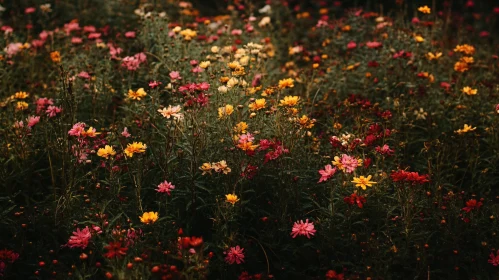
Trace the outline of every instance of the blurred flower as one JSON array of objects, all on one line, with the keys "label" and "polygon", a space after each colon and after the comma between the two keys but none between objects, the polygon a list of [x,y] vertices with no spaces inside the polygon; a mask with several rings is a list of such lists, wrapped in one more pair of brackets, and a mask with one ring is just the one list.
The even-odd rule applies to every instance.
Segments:
[{"label": "blurred flower", "polygon": [[140,218],[141,222],[145,224],[151,224],[155,223],[158,219],[159,218],[158,213],[159,212],[145,212]]},{"label": "blurred flower", "polygon": [[483,205],[483,203],[478,201],[475,199],[471,199],[466,202],[466,207],[462,208],[462,210],[468,213],[473,210],[478,209]]},{"label": "blurred flower", "polygon": [[145,88],[140,88],[136,91],[134,91],[131,89],[129,90],[127,96],[130,99],[135,100],[139,100],[139,101],[147,95],[147,94],[144,89]]},{"label": "blurred flower", "polygon": [[125,127],[121,134],[123,136],[127,138],[131,136],[131,135],[128,131],[127,127]]},{"label": "blurred flower", "polygon": [[61,56],[59,52],[60,51],[54,51],[50,53],[50,57],[53,62],[56,63],[60,63],[61,61]]},{"label": "blurred flower", "polygon": [[225,260],[228,264],[233,264],[235,263],[240,264],[244,262],[244,258],[245,258],[244,254],[244,250],[242,247],[241,249],[239,245],[235,247],[232,247],[228,250],[223,253],[226,255]]},{"label": "blurred flower", "polygon": [[344,198],[344,202],[350,205],[352,205],[356,204],[359,208],[363,208],[363,204],[366,202],[366,198],[355,193],[351,194],[351,195]]},{"label": "blurred flower", "polygon": [[442,55],[442,52],[438,52],[432,53],[433,52],[428,52],[426,55],[427,59],[430,60],[430,61],[439,59]]},{"label": "blurred flower", "polygon": [[468,132],[476,130],[476,127],[473,128],[471,125],[465,124],[464,125],[463,129],[459,129],[454,132],[458,134],[463,134]]},{"label": "blurred flower", "polygon": [[422,119],[422,120],[426,120],[427,112],[425,112],[423,108],[420,108],[419,111],[417,110],[414,111],[414,115],[415,115],[417,120]]},{"label": "blurred flower", "polygon": [[462,44],[464,45],[457,45],[454,50],[456,52],[464,53],[468,55],[473,55],[475,51],[475,48],[473,46],[466,44]]},{"label": "blurred flower", "polygon": [[226,202],[231,203],[233,205],[235,205],[236,202],[240,200],[239,199],[237,195],[233,194],[227,194],[225,195],[226,197]]},{"label": "blurred flower", "polygon": [[229,104],[222,107],[218,108],[218,118],[221,119],[225,117],[230,116],[234,111],[233,106]]},{"label": "blurred flower", "polygon": [[128,144],[126,149],[125,150],[125,154],[129,157],[134,157],[132,156],[136,153],[145,153],[147,146],[141,142],[134,142]]},{"label": "blurred flower", "polygon": [[419,43],[426,41],[425,40],[422,36],[418,35],[414,37],[415,41]]},{"label": "blurred flower", "polygon": [[123,247],[121,242],[110,242],[109,245],[108,245],[104,247],[107,251],[103,256],[110,259],[115,258],[120,258],[125,255],[128,249],[129,248]]},{"label": "blurred flower", "polygon": [[431,13],[431,9],[426,5],[421,7],[420,8],[419,6],[418,11],[425,14],[429,14]]},{"label": "blurred flower", "polygon": [[488,263],[492,264],[494,266],[498,266],[499,264],[499,251],[498,249],[495,256],[493,252],[490,253]]},{"label": "blurred flower", "polygon": [[280,80],[278,85],[280,89],[289,88],[293,88],[294,86],[294,80],[292,78],[288,78],[286,79]]},{"label": "blurred flower", "polygon": [[292,107],[297,105],[300,98],[299,96],[285,96],[283,100],[280,100],[280,106],[285,106]]},{"label": "blurred flower", "polygon": [[311,236],[315,235],[316,231],[314,228],[314,224],[307,219],[306,220],[306,221],[301,220],[294,223],[291,234],[292,238],[296,238],[299,234],[301,236],[305,236],[310,239],[310,235]]},{"label": "blurred flower", "polygon": [[51,118],[56,116],[56,115],[62,111],[63,110],[59,107],[53,106],[52,105],[47,107],[46,112],[47,116]]},{"label": "blurred flower", "polygon": [[262,98],[263,99],[257,99],[253,102],[249,104],[249,109],[252,111],[256,111],[265,108],[266,102],[266,100]]},{"label": "blurred flower", "polygon": [[344,278],[344,274],[342,273],[337,273],[337,272],[333,270],[329,270],[325,275],[326,279],[337,280],[343,280]]},{"label": "blurred flower", "polygon": [[461,91],[466,94],[469,95],[476,95],[477,93],[477,89],[472,89],[471,87],[465,86],[467,87],[464,87]]},{"label": "blurred flower", "polygon": [[359,187],[363,189],[364,190],[366,190],[366,187],[372,187],[373,184],[376,184],[376,182],[372,181],[370,181],[372,177],[371,175],[367,175],[369,176],[367,178],[363,176],[358,177],[354,177],[352,183],[354,183],[356,187]]}]

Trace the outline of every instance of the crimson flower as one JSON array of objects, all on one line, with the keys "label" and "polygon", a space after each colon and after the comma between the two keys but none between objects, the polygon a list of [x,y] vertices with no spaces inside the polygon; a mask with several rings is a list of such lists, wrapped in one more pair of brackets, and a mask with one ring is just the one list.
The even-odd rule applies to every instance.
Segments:
[{"label": "crimson flower", "polygon": [[122,247],[122,243],[120,242],[110,242],[109,245],[104,247],[108,252],[104,254],[104,257],[111,259],[117,257],[115,258],[120,258],[125,255],[128,248],[124,247]]}]

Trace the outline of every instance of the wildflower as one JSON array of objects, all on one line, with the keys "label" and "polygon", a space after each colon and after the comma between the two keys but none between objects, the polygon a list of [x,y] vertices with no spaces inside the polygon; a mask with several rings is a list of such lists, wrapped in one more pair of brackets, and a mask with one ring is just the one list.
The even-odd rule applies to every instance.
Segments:
[{"label": "wildflower", "polygon": [[138,100],[140,101],[143,97],[144,98],[147,94],[144,89],[145,88],[140,88],[136,91],[134,91],[130,89],[128,92],[128,95],[127,95],[129,99]]},{"label": "wildflower", "polygon": [[[303,128],[308,129],[313,127],[316,120],[315,119],[311,119],[307,116],[305,115],[301,115],[303,116],[298,119],[298,124]],[[289,112],[292,113],[293,113],[293,111]]]},{"label": "wildflower", "polygon": [[342,273],[335,273],[337,272],[333,270],[329,270],[325,275],[326,279],[337,280],[343,280],[344,278],[344,274]]},{"label": "wildflower", "polygon": [[128,131],[127,127],[125,127],[121,134],[123,136],[127,138],[131,136],[131,135]]},{"label": "wildflower", "polygon": [[466,71],[470,69],[469,68],[468,64],[464,62],[459,61],[457,62],[456,62],[454,66],[454,70],[458,72],[462,72],[461,73]]},{"label": "wildflower", "polygon": [[462,208],[462,210],[468,213],[473,210],[478,209],[483,205],[483,203],[478,201],[475,199],[471,199],[466,202],[466,207]]},{"label": "wildflower", "polygon": [[363,208],[363,204],[366,202],[366,198],[355,193],[351,194],[351,195],[344,198],[344,202],[350,205],[352,205],[356,204],[359,208]]},{"label": "wildflower", "polygon": [[106,145],[105,148],[100,148],[97,153],[97,155],[106,159],[108,159],[110,155],[111,156],[114,156],[116,153],[112,147],[108,145]]},{"label": "wildflower", "polygon": [[476,127],[473,128],[471,125],[465,124],[464,125],[463,129],[459,129],[454,132],[458,134],[463,134],[468,132],[476,130]]},{"label": "wildflower", "polygon": [[362,164],[362,161],[357,159],[354,157],[344,154],[342,154],[340,159],[338,156],[334,156],[334,161],[331,163],[334,165],[339,169],[346,173],[352,173],[356,168]]},{"label": "wildflower", "polygon": [[390,176],[392,178],[393,182],[409,182],[413,185],[418,184],[423,184],[427,182],[429,182],[429,175],[425,174],[421,175],[417,172],[410,172],[403,170],[399,170],[397,171],[393,171]]},{"label": "wildflower", "polygon": [[27,92],[19,91],[21,92],[16,92],[12,97],[12,98],[17,99],[25,99],[30,96],[29,95]]},{"label": "wildflower", "polygon": [[30,128],[37,124],[40,120],[40,116],[29,116],[27,120],[27,124]]},{"label": "wildflower", "polygon": [[140,218],[141,222],[145,224],[151,224],[155,223],[158,219],[158,212],[145,212]]},{"label": "wildflower", "polygon": [[363,176],[358,177],[354,177],[352,182],[351,180],[351,182],[357,184],[354,186],[362,188],[364,190],[366,190],[366,187],[372,187],[373,184],[376,184],[376,182],[372,181],[370,181],[372,177],[370,174],[367,178]]},{"label": "wildflower", "polygon": [[495,107],[496,113],[499,114],[499,105],[498,103]]},{"label": "wildflower", "polygon": [[82,131],[80,135],[84,137],[88,136],[89,137],[93,138],[97,136],[98,134],[102,134],[101,133],[97,133],[95,128],[91,127],[89,127],[87,131]]},{"label": "wildflower", "polygon": [[461,91],[466,94],[469,95],[476,95],[477,93],[477,89],[472,89],[471,87],[465,86],[467,87],[464,87]]},{"label": "wildflower", "polygon": [[292,238],[296,238],[298,235],[305,236],[306,236],[309,240],[311,235],[315,235],[316,230],[314,228],[313,222],[309,222],[308,218],[306,221],[301,220],[294,223],[291,234]]},{"label": "wildflower", "polygon": [[47,116],[51,118],[56,116],[56,115],[62,111],[63,110],[59,107],[55,106],[48,106],[46,110]]},{"label": "wildflower", "polygon": [[458,61],[465,63],[470,64],[474,63],[474,58],[472,57],[465,57],[467,56],[463,57]]},{"label": "wildflower", "polygon": [[300,97],[298,96],[285,96],[283,100],[280,100],[280,104],[281,106],[285,106],[292,107],[297,105],[299,101]]},{"label": "wildflower", "polygon": [[73,248],[78,248],[85,249],[88,245],[91,238],[91,235],[90,230],[87,225],[85,228],[81,230],[77,228],[76,231],[74,231],[67,244],[68,247]]},{"label": "wildflower", "polygon": [[418,11],[423,13],[425,14],[429,14],[431,13],[431,9],[426,5],[421,7],[420,8],[419,6]]},{"label": "wildflower", "polygon": [[73,126],[68,132],[69,135],[72,136],[80,137],[85,131],[84,129],[86,125],[85,123],[81,122],[74,124]]},{"label": "wildflower", "polygon": [[239,122],[234,128],[234,132],[239,133],[237,134],[241,134],[246,133],[246,131],[248,128],[248,126],[246,122]]},{"label": "wildflower", "polygon": [[173,80],[178,80],[182,79],[179,72],[177,71],[173,71],[169,73],[169,75],[172,81]]},{"label": "wildflower", "polygon": [[426,41],[425,40],[422,36],[418,35],[414,37],[415,41],[419,43]]},{"label": "wildflower", "polygon": [[166,194],[171,195],[171,190],[175,189],[175,186],[171,183],[165,180],[165,181],[159,184],[156,190],[159,193],[168,193]]},{"label": "wildflower", "polygon": [[495,256],[493,252],[491,252],[489,257],[491,258],[488,261],[488,263],[492,264],[494,266],[498,266],[499,264],[499,251],[498,249]]},{"label": "wildflower", "polygon": [[61,61],[61,56],[59,51],[54,51],[50,53],[50,57],[52,61],[52,62],[56,63],[60,63]]},{"label": "wildflower", "polygon": [[203,163],[203,164],[199,169],[203,171],[202,175],[205,175],[207,173],[211,174],[212,166],[210,163]]},{"label": "wildflower", "polygon": [[225,160],[223,160],[216,163],[212,164],[212,169],[216,172],[218,173],[223,172],[225,174],[227,174],[231,172],[231,170],[228,166]]},{"label": "wildflower", "polygon": [[437,60],[442,56],[442,52],[435,52],[437,53],[428,52],[426,55],[427,59],[431,61],[433,60]]},{"label": "wildflower", "polygon": [[338,168],[332,168],[332,166],[328,164],[328,165],[325,166],[324,170],[320,170],[318,171],[321,176],[320,180],[317,182],[320,183],[326,181],[329,179],[336,173],[337,169]]},{"label": "wildflower", "polygon": [[278,85],[280,89],[289,88],[293,88],[294,86],[294,80],[292,78],[288,78],[286,79],[280,80]]},{"label": "wildflower", "polygon": [[366,45],[368,48],[375,49],[382,47],[382,43],[381,42],[371,41],[369,42],[367,42]]},{"label": "wildflower", "polygon": [[414,111],[414,115],[415,115],[417,120],[421,119],[424,120],[426,119],[427,113],[428,112],[425,112],[423,108],[420,108],[419,111],[417,110]]},{"label": "wildflower", "polygon": [[197,36],[197,32],[193,30],[189,29],[186,29],[181,31],[180,30],[179,34],[184,37],[183,38],[184,40],[189,41],[193,38]]},{"label": "wildflower", "polygon": [[466,44],[462,44],[464,45],[457,45],[454,50],[456,52],[464,53],[468,55],[473,55],[475,51],[475,48],[473,46]]},{"label": "wildflower", "polygon": [[253,103],[249,104],[249,109],[252,111],[256,111],[265,108],[266,102],[266,100],[262,98],[263,99],[256,99]]},{"label": "wildflower", "polygon": [[187,249],[190,247],[198,247],[202,245],[203,243],[203,238],[201,237],[197,237],[193,236],[191,237],[181,237],[178,239],[179,245],[180,248]]},{"label": "wildflower", "polygon": [[18,111],[23,111],[27,109],[29,105],[27,105],[29,104],[23,101],[21,101],[16,103],[16,107],[15,110]]},{"label": "wildflower", "polygon": [[234,110],[232,105],[228,104],[223,107],[218,108],[218,118],[220,119],[224,117],[228,116],[232,114]]},{"label": "wildflower", "polygon": [[110,242],[109,245],[108,245],[104,247],[107,251],[103,256],[110,259],[115,258],[120,258],[125,255],[128,249],[129,248],[123,247],[121,242]]},{"label": "wildflower", "polygon": [[233,194],[228,194],[224,195],[226,196],[226,202],[231,203],[233,205],[235,205],[236,202],[239,201],[239,197],[238,199],[237,195]]},{"label": "wildflower", "polygon": [[377,146],[375,149],[377,153],[388,156],[392,156],[394,154],[394,150],[390,149],[390,147],[386,144],[382,146],[384,147]]},{"label": "wildflower", "polygon": [[211,64],[211,62],[209,61],[203,61],[199,63],[199,67],[204,69],[208,68]]},{"label": "wildflower", "polygon": [[168,108],[158,109],[157,111],[166,118],[169,119],[172,117],[178,120],[182,119],[183,118],[183,114],[179,113],[181,109],[181,106],[179,105],[173,106],[173,108],[170,104]]},{"label": "wildflower", "polygon": [[227,87],[222,85],[223,86],[218,87],[218,91],[221,93],[227,93],[228,89]]},{"label": "wildflower", "polygon": [[145,153],[147,146],[141,142],[134,142],[128,144],[126,149],[125,150],[125,154],[129,157],[133,157],[133,154],[138,153]]},{"label": "wildflower", "polygon": [[229,264],[233,264],[235,263],[240,264],[244,262],[245,255],[244,254],[244,248],[240,248],[239,244],[238,246],[234,247],[232,247],[223,254],[226,254],[225,261]]},{"label": "wildflower", "polygon": [[354,41],[350,41],[347,45],[347,49],[349,49],[349,50],[353,49],[357,47],[357,45]]}]

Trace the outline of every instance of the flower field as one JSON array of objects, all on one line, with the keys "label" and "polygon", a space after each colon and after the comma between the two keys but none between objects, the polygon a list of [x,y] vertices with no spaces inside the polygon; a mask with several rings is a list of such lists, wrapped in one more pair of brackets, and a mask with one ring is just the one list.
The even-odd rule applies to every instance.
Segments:
[{"label": "flower field", "polygon": [[481,1],[429,1],[416,4],[409,1],[395,0],[373,5],[357,1],[258,1],[92,0],[21,0],[0,2],[0,279],[390,279],[499,279],[499,53],[497,37],[499,8]]}]

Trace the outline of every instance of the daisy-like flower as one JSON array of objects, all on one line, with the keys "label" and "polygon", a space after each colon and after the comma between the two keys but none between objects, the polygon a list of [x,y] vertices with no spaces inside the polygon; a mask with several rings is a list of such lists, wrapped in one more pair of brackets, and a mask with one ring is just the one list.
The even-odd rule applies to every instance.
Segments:
[{"label": "daisy-like flower", "polygon": [[233,194],[227,194],[225,195],[226,199],[226,202],[231,203],[232,205],[236,205],[234,204],[239,201],[239,199],[237,195]]},{"label": "daisy-like flower", "polygon": [[151,224],[157,221],[159,217],[158,214],[158,212],[145,212],[140,218],[141,222],[145,224]]},{"label": "daisy-like flower", "polygon": [[431,9],[426,5],[421,7],[420,8],[419,6],[418,11],[425,14],[429,14],[431,13]]},{"label": "daisy-like flower", "polygon": [[285,96],[283,100],[280,100],[280,106],[285,106],[292,107],[297,105],[300,99],[300,97],[298,96]]},{"label": "daisy-like flower", "polygon": [[465,87],[464,87],[461,91],[466,94],[469,95],[476,95],[477,93],[477,89],[472,89],[471,87],[467,86]]},{"label": "daisy-like flower", "polygon": [[208,173],[211,174],[212,166],[210,163],[203,163],[203,164],[199,169],[203,171],[202,175],[204,175]]},{"label": "daisy-like flower", "polygon": [[475,51],[475,48],[473,46],[466,44],[462,44],[464,45],[457,45],[453,51],[463,53],[469,55],[473,55]]},{"label": "daisy-like flower", "polygon": [[30,96],[29,95],[27,92],[19,91],[21,92],[17,92],[13,95],[12,96],[13,99],[25,99]]},{"label": "daisy-like flower", "polygon": [[97,155],[106,159],[107,159],[111,156],[114,156],[116,153],[114,149],[111,146],[107,145],[106,144],[105,148],[100,148],[97,153]]},{"label": "daisy-like flower", "polygon": [[476,127],[472,127],[471,125],[465,124],[464,125],[463,129],[459,129],[454,132],[458,134],[463,134],[468,132],[476,130]]},{"label": "daisy-like flower", "polygon": [[169,119],[172,117],[176,119],[176,120],[180,120],[183,118],[183,114],[181,113],[179,113],[181,109],[181,106],[179,105],[173,106],[173,108],[170,104],[168,108],[158,109],[157,111],[166,118]]},{"label": "daisy-like flower", "polygon": [[320,170],[318,171],[321,176],[320,180],[317,182],[320,183],[326,181],[329,179],[336,173],[337,169],[338,168],[334,168],[329,164],[325,166],[324,170]]},{"label": "daisy-like flower", "polygon": [[228,104],[223,107],[218,108],[218,118],[221,119],[225,117],[230,116],[234,111],[234,109],[232,105]]},{"label": "daisy-like flower", "polygon": [[91,235],[90,230],[88,226],[81,230],[80,229],[76,229],[76,231],[74,231],[67,244],[68,247],[73,248],[78,248],[85,249],[88,245],[91,238]]},{"label": "daisy-like flower", "polygon": [[244,262],[245,255],[244,254],[244,248],[240,248],[240,246],[235,246],[237,247],[232,247],[223,254],[226,254],[225,261],[229,264],[233,264],[235,263],[240,264]]},{"label": "daisy-like flower", "polygon": [[424,42],[425,40],[422,36],[418,35],[414,37],[414,40],[419,43]]},{"label": "daisy-like flower", "polygon": [[23,111],[27,109],[29,105],[29,104],[23,101],[21,101],[16,103],[16,111]]},{"label": "daisy-like flower", "polygon": [[433,52],[428,52],[426,55],[427,59],[430,60],[430,61],[439,59],[442,55],[442,52],[438,52],[432,53]]},{"label": "daisy-like flower", "polygon": [[159,193],[168,193],[166,194],[171,195],[171,190],[175,189],[175,186],[171,183],[165,180],[165,181],[159,184],[156,190]]},{"label": "daisy-like flower", "polygon": [[372,187],[373,184],[375,184],[377,183],[373,181],[369,181],[372,179],[372,175],[368,175],[367,178],[363,176],[358,177],[354,177],[352,183],[354,183],[356,187],[359,187],[363,189],[364,190],[366,190],[367,187]]},{"label": "daisy-like flower", "polygon": [[131,89],[129,90],[127,96],[130,99],[135,100],[139,100],[139,101],[147,95],[147,94],[144,89],[145,88],[140,88],[136,91],[134,91]]},{"label": "daisy-like flower", "polygon": [[294,223],[291,234],[292,238],[296,238],[298,235],[305,236],[310,239],[310,236],[315,234],[316,230],[314,228],[313,222],[309,222],[308,218],[306,221],[301,220]]},{"label": "daisy-like flower", "polygon": [[417,110],[414,111],[414,115],[415,115],[417,120],[422,119],[422,120],[426,120],[426,116],[428,115],[427,112],[425,112],[423,108],[420,108],[419,111]]},{"label": "daisy-like flower", "polygon": [[102,134],[97,132],[96,133],[96,129],[92,127],[89,127],[87,131],[85,131],[81,132],[81,136],[85,137],[89,137],[93,138],[100,134]]},{"label": "daisy-like flower", "polygon": [[145,153],[147,146],[141,142],[134,142],[128,144],[126,149],[125,150],[125,154],[129,157],[134,157],[132,156],[136,153]]},{"label": "daisy-like flower", "polygon": [[120,258],[125,255],[128,249],[127,247],[122,247],[122,243],[120,242],[110,242],[109,245],[108,245],[104,247],[107,251],[103,256],[110,259],[115,258]]},{"label": "daisy-like flower", "polygon": [[289,79],[284,79],[279,81],[278,87],[281,89],[289,88],[293,88],[294,86],[294,80],[291,78],[287,78]]},{"label": "daisy-like flower", "polygon": [[356,168],[362,164],[362,161],[357,159],[354,157],[345,154],[341,154],[341,158],[337,156],[334,157],[334,161],[331,163],[339,169],[346,173],[352,173]]},{"label": "daisy-like flower", "polygon": [[246,133],[248,128],[248,126],[246,122],[239,122],[234,128],[234,132],[239,134]]},{"label": "daisy-like flower", "polygon": [[222,172],[225,174],[227,174],[231,172],[231,168],[229,168],[225,160],[223,160],[212,164],[212,168],[215,172],[219,173]]},{"label": "daisy-like flower", "polygon": [[265,108],[266,104],[266,100],[263,98],[259,99],[257,99],[253,102],[250,104],[249,105],[249,109],[252,111],[256,111]]}]

